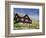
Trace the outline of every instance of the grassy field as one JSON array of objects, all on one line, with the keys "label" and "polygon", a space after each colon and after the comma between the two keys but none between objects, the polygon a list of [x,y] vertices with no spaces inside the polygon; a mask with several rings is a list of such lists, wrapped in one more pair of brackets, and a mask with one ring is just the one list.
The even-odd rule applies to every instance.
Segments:
[{"label": "grassy field", "polygon": [[[39,29],[39,21],[34,20],[33,19],[32,24],[22,23],[15,23],[14,26],[14,30],[19,30],[23,29],[21,30],[28,29]],[[14,22],[15,22],[15,21],[14,20]]]}]

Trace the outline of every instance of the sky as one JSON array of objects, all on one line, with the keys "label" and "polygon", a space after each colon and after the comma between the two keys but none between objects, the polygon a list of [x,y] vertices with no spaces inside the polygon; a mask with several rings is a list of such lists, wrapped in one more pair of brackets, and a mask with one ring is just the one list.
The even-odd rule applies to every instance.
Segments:
[{"label": "sky", "polygon": [[39,14],[39,9],[37,9],[33,8],[35,9],[31,8],[32,9],[26,8],[14,8],[14,13],[19,13],[17,14],[23,15],[27,14],[28,16],[33,18],[34,19],[38,20]]}]

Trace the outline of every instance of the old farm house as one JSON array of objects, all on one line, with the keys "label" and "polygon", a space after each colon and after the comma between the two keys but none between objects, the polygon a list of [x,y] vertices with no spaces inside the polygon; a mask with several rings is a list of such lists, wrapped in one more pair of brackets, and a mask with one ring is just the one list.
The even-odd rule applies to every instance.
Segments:
[{"label": "old farm house", "polygon": [[20,23],[18,22],[25,23],[32,24],[32,20],[30,19],[28,15],[22,16],[24,17],[18,16],[20,15],[16,13],[14,17],[14,20],[16,20],[16,23]]}]

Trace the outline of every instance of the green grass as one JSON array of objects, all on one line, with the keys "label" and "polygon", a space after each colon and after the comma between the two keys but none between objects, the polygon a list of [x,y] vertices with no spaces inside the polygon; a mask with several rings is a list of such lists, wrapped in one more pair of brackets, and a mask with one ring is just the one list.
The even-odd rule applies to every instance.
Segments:
[{"label": "green grass", "polygon": [[22,23],[23,24],[17,23],[14,21],[15,22],[14,25],[14,30],[26,29],[39,29],[39,21],[34,20],[33,19],[32,24]]}]

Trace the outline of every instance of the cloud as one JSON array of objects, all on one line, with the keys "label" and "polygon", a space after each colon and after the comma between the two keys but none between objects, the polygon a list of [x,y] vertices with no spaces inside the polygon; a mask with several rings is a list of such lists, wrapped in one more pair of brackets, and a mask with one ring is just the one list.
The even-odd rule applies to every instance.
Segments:
[{"label": "cloud", "polygon": [[29,18],[33,20],[39,20],[39,16],[37,15],[29,15]]},{"label": "cloud", "polygon": [[18,13],[20,17],[21,15],[21,17],[25,15],[24,13]]}]

